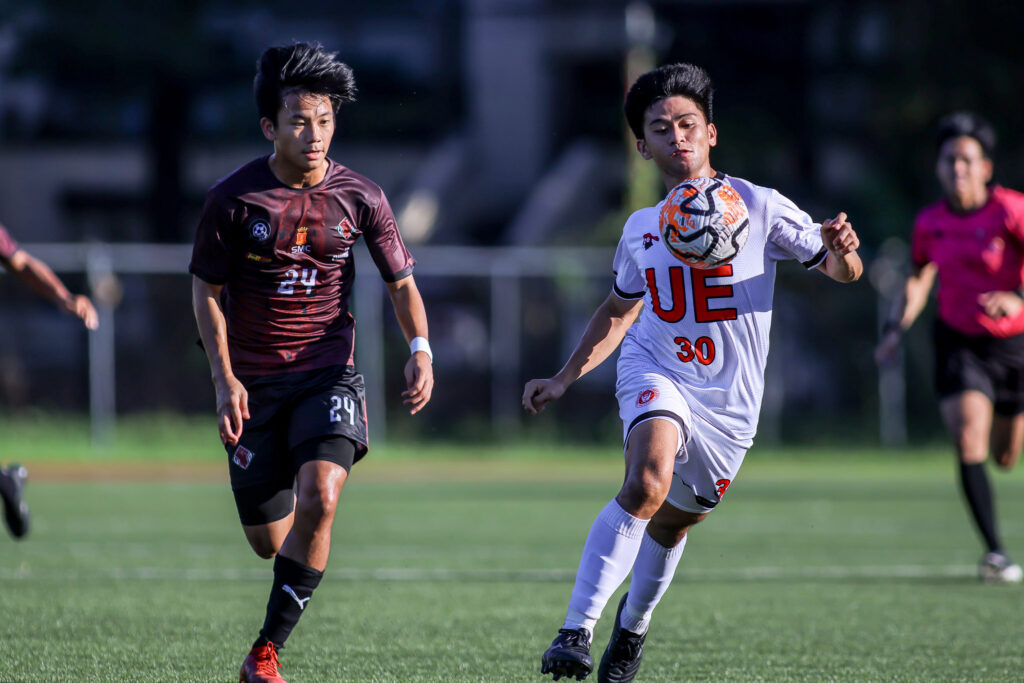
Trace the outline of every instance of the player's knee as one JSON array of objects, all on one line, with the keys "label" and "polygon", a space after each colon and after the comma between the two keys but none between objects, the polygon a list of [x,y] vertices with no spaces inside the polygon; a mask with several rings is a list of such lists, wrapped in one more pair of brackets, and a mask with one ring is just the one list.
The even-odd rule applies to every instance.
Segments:
[{"label": "player's knee", "polygon": [[619,494],[620,501],[627,504],[622,506],[628,511],[635,510],[635,511],[650,512],[641,516],[649,517],[661,506],[667,495],[671,485],[671,470],[667,475],[655,470],[644,470],[638,473],[628,476]]},{"label": "player's knee", "polygon": [[988,454],[988,445],[972,435],[966,433],[962,433],[955,438],[956,448],[959,459],[965,464],[977,464],[985,461]]},{"label": "player's knee", "polygon": [[326,487],[300,493],[296,501],[297,512],[307,519],[313,520],[332,519],[336,509],[338,497],[337,493],[330,488]]}]

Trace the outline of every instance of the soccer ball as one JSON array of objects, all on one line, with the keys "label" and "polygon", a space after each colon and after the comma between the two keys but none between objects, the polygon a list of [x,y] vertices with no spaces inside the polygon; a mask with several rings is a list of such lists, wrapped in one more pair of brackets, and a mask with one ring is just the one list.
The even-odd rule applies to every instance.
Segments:
[{"label": "soccer ball", "polygon": [[659,214],[659,226],[664,244],[674,256],[693,268],[704,269],[714,268],[727,263],[735,257],[746,242],[749,231],[749,215],[747,207],[737,191],[732,187],[715,178],[704,177],[684,181],[671,190],[666,197]]}]

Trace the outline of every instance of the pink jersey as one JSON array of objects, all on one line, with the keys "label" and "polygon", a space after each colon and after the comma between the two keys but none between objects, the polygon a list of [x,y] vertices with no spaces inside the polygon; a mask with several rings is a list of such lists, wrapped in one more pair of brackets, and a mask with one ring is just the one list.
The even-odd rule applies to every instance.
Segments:
[{"label": "pink jersey", "polygon": [[937,266],[939,319],[965,335],[1007,337],[1024,333],[1024,310],[1012,317],[992,318],[985,314],[979,300],[981,294],[994,291],[1014,291],[1020,289],[1024,280],[1024,194],[995,185],[991,191],[989,201],[980,209],[964,214],[954,213],[943,200],[922,210],[916,218],[912,242],[912,260],[918,268],[932,262]]},{"label": "pink jersey", "polygon": [[17,243],[4,228],[2,224],[0,224],[0,259],[9,260],[19,248]]}]

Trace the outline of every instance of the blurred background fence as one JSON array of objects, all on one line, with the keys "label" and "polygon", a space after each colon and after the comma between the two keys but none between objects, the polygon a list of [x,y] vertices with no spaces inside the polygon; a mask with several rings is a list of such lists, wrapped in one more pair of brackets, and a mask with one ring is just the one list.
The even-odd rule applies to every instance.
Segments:
[{"label": "blurred background fence", "polygon": [[0,4],[0,220],[23,245],[54,265],[73,287],[105,302],[104,324],[92,337],[3,276],[0,280],[0,412],[92,413],[98,443],[109,437],[107,416],[151,412],[213,415],[207,364],[197,345],[185,267],[205,189],[243,163],[270,150],[259,132],[250,90],[256,58],[265,47],[297,39],[321,42],[354,66],[360,100],[343,110],[330,156],[383,186],[419,265],[416,278],[427,300],[439,379],[434,404],[411,420],[398,401],[406,350],[373,267],[359,264],[357,361],[370,382],[371,419],[377,438],[618,440],[611,362],[583,380],[543,418],[526,421],[517,408],[523,380],[555,373],[610,286],[610,260],[625,215],[660,198],[658,179],[636,154],[620,113],[624,89],[638,73],[661,63],[690,60],[706,67],[716,82],[714,167],[780,190],[819,220],[845,209],[859,231],[870,277],[846,288],[792,266],[780,269],[760,441],[862,441],[890,443],[942,437],[931,384],[930,313],[910,332],[903,366],[880,374],[871,359],[881,309],[906,270],[906,243],[915,211],[940,197],[933,173],[932,124],[952,109],[977,109],[998,129],[997,179],[1010,187],[1024,188],[1024,127],[1019,125],[1019,87],[1024,68],[1024,42],[1017,38],[1024,5],[1008,2],[800,0],[426,0],[328,4],[306,14],[264,0],[147,3],[40,1]]},{"label": "blurred background fence", "polygon": [[[367,397],[373,438],[409,437],[521,439],[526,419],[518,402],[523,383],[531,377],[552,375],[570,352],[595,307],[610,292],[612,249],[601,247],[419,247],[415,250],[417,282],[429,305],[438,386],[430,410],[420,419],[409,419],[401,409],[402,372],[408,352],[378,274],[365,251],[357,252],[353,311],[357,319],[357,366],[367,379]],[[5,402],[60,411],[79,411],[87,400],[95,446],[109,445],[117,415],[145,412],[212,413],[213,396],[190,310],[190,276],[186,273],[192,247],[188,244],[39,243],[21,245],[91,291],[100,311],[100,329],[88,335],[71,318],[58,318],[36,301],[0,313],[5,331],[2,384]],[[872,295],[844,295],[844,288],[795,266],[784,269],[776,301],[776,321],[760,438],[770,443],[786,436],[806,439],[838,430],[851,436],[875,423],[863,408],[876,377],[870,359]],[[534,422],[542,435],[586,441],[613,437],[619,431],[613,394],[613,360],[582,379],[571,391],[571,398],[552,407],[556,420]],[[906,438],[902,373],[895,372],[877,403],[880,440],[896,446]],[[865,312],[846,320],[817,314],[818,309],[850,306]],[[865,326],[870,332],[840,344]],[[861,440],[875,440],[875,433],[860,433]]]}]

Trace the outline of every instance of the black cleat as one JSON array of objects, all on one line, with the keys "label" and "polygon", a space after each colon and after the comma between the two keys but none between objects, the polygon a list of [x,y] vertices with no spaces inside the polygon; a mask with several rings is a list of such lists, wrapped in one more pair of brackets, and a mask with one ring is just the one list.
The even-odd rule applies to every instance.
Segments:
[{"label": "black cleat", "polygon": [[628,631],[621,627],[620,618],[628,596],[628,592],[621,599],[617,611],[614,628],[608,645],[601,659],[598,674],[598,683],[627,683],[632,682],[640,667],[646,634],[639,634]]},{"label": "black cleat", "polygon": [[27,504],[23,499],[21,493],[28,475],[27,469],[23,465],[17,464],[12,464],[5,468],[0,469],[0,496],[2,496],[4,507],[4,518],[7,526],[12,536],[17,539],[24,537],[29,529],[30,516]]},{"label": "black cleat", "polygon": [[560,629],[558,635],[543,655],[541,674],[552,674],[553,680],[557,681],[563,677],[574,677],[578,681],[585,679],[593,670],[593,661],[589,653],[591,633],[585,628],[575,629]]}]

